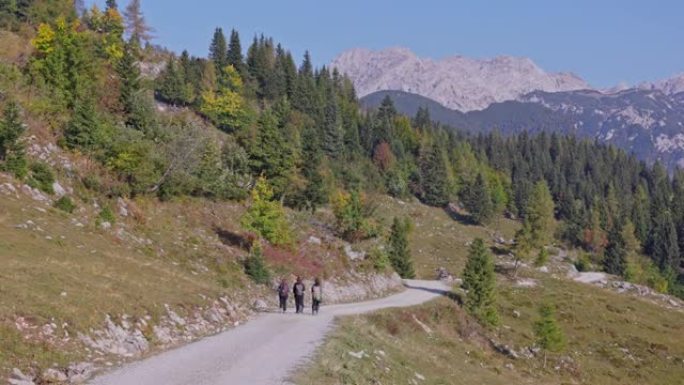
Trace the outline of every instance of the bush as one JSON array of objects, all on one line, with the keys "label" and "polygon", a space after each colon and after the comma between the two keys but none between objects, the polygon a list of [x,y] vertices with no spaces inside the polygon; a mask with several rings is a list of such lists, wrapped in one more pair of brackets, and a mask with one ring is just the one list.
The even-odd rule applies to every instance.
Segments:
[{"label": "bush", "polygon": [[371,238],[379,235],[379,226],[371,219],[374,209],[373,207],[365,203],[362,197],[356,190],[350,193],[340,192],[332,199],[333,211],[336,218],[337,225],[337,229],[341,237],[350,242]]},{"label": "bush", "polygon": [[112,210],[108,207],[103,207],[98,215],[97,222],[98,226],[99,224],[107,222],[111,224],[115,224],[116,218]]},{"label": "bush", "polygon": [[589,258],[588,254],[584,253],[581,253],[578,259],[574,263],[574,264],[576,268],[579,272],[582,272],[590,270],[591,266],[590,258]]},{"label": "bush", "polygon": [[541,267],[545,265],[548,262],[549,258],[549,251],[545,248],[542,247],[540,250],[534,263],[536,267]]},{"label": "bush", "polygon": [[42,162],[36,162],[31,164],[29,178],[27,182],[30,187],[36,188],[48,194],[54,194],[53,184],[55,181],[55,177],[52,171],[48,165]]},{"label": "bush", "polygon": [[270,273],[265,263],[262,250],[257,242],[252,248],[249,255],[245,261],[244,264],[245,273],[257,284],[267,284],[270,280]]},{"label": "bush", "polygon": [[250,206],[241,220],[243,227],[248,230],[256,232],[273,244],[278,245],[289,245],[292,241],[292,236],[289,225],[285,216],[284,210],[280,202],[274,199],[273,194],[273,190],[264,177],[260,177],[251,193],[252,201]]},{"label": "bush", "polygon": [[385,251],[378,248],[374,248],[369,252],[368,259],[371,264],[373,269],[378,272],[383,272],[387,270],[391,263],[388,255]]},{"label": "bush", "polygon": [[54,202],[54,207],[65,212],[70,214],[75,210],[76,206],[70,198],[66,196],[61,197],[61,198]]}]

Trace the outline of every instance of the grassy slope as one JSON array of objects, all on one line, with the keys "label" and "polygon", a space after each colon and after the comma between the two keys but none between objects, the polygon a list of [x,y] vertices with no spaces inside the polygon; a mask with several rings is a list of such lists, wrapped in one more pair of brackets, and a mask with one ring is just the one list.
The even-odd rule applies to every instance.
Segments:
[{"label": "grassy slope", "polygon": [[[377,314],[345,318],[340,321],[340,327],[319,351],[315,360],[293,379],[297,385],[320,384],[551,384],[684,384],[684,313],[668,310],[641,299],[533,272],[522,272],[539,280],[539,286],[532,288],[515,287],[506,279],[500,279],[498,304],[502,320],[500,328],[487,331],[472,323],[455,302],[445,298],[417,308],[384,311]],[[397,212],[411,213],[418,224],[413,234],[413,249],[420,275],[431,278],[434,266],[442,265],[459,274],[465,261],[465,242],[473,236],[484,236],[486,230],[452,221],[441,211],[413,204],[402,205],[395,202],[384,201],[383,206],[388,217]],[[567,349],[560,355],[550,355],[548,367],[544,370],[541,357],[513,360],[493,351],[483,336],[489,336],[519,351],[534,344],[533,324],[537,317],[537,308],[544,300],[558,305],[557,316],[568,341]],[[370,356],[359,360],[348,353],[364,351]],[[429,334],[415,321],[414,317],[433,330]],[[507,234],[515,227],[509,222],[503,230]],[[417,378],[416,373],[425,377],[424,381]]]}]

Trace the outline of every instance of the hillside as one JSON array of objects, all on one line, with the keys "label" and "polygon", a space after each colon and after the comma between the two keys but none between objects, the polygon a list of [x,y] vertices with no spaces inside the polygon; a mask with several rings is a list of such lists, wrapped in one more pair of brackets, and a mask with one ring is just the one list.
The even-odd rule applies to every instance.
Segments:
[{"label": "hillside", "polygon": [[[543,268],[524,267],[514,279],[506,269],[510,261],[504,252],[495,257],[499,273],[497,277],[497,306],[501,319],[500,325],[490,329],[475,323],[459,304],[465,296],[456,279],[453,295],[419,307],[384,311],[372,315],[350,316],[339,320],[339,326],[304,369],[293,377],[292,382],[298,384],[460,384],[475,383],[498,384],[679,384],[684,375],[684,323],[684,302],[626,291],[624,285],[610,284],[603,288],[573,281],[576,272],[569,262],[577,256],[554,255]],[[466,239],[481,235],[490,240],[485,229],[456,222],[442,211],[421,206],[388,201],[387,211],[404,210],[412,211],[420,224],[415,228],[411,244],[416,265],[430,267],[421,270],[420,276],[429,277],[434,273],[433,266],[442,266],[459,279],[467,257]],[[537,308],[542,303],[556,304],[559,324],[566,336],[567,346],[563,352],[549,355],[547,366],[543,368],[543,356],[536,345],[533,323],[538,319]],[[425,253],[425,242],[436,242],[445,242]],[[503,234],[513,231],[502,221]],[[446,234],[464,235],[459,241]],[[490,242],[493,251],[502,245]]]}]

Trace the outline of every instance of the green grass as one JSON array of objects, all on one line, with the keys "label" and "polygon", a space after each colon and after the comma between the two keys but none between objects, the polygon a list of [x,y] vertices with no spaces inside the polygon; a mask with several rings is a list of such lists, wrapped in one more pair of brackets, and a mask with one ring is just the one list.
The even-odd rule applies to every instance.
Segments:
[{"label": "green grass", "polygon": [[501,217],[496,219],[487,227],[462,223],[451,218],[443,209],[426,206],[413,201],[402,204],[399,201],[386,196],[374,197],[377,205],[376,215],[380,217],[387,228],[395,216],[409,217],[413,223],[414,227],[409,239],[417,276],[426,279],[434,279],[436,268],[443,267],[455,275],[460,275],[466,260],[469,242],[478,237],[483,239],[487,245],[493,246],[493,234],[500,234],[506,239],[512,239],[516,230],[519,226],[518,222]]},{"label": "green grass", "polygon": [[[531,288],[516,288],[507,277],[498,276],[498,308],[501,318],[501,325],[493,330],[485,330],[475,323],[450,299],[443,298],[426,305],[408,309],[387,310],[371,315],[350,317],[340,320],[339,327],[318,352],[313,362],[292,380],[298,385],[379,384],[580,384],[622,385],[627,384],[684,384],[684,312],[665,309],[646,300],[566,280],[552,278],[548,275],[522,270],[519,275],[538,280],[539,286]],[[377,197],[378,213],[386,224],[395,216],[410,216],[415,225],[411,238],[411,248],[419,278],[434,279],[434,269],[441,266],[459,276],[467,258],[467,245],[474,237],[481,237],[491,246],[494,233],[499,232],[507,239],[511,239],[519,224],[502,218],[487,228],[465,224],[452,219],[443,210],[412,203],[402,204],[390,198]],[[562,354],[550,354],[548,366],[544,369],[541,355],[528,359],[510,359],[492,349],[485,337],[495,339],[519,351],[534,344],[533,325],[538,316],[538,307],[545,302],[556,304],[556,317],[567,338],[567,348]],[[364,351],[371,356],[359,360],[348,353]],[[415,321],[414,316],[433,330],[430,335]],[[417,378],[416,373],[425,377],[424,382]],[[385,356],[374,352],[384,350]]]},{"label": "green grass", "polygon": [[[297,385],[378,384],[581,384],[622,385],[627,384],[682,384],[684,377],[684,325],[682,312],[667,310],[643,300],[567,281],[544,279],[541,287],[521,289],[501,284],[499,306],[503,323],[497,330],[485,330],[473,323],[455,302],[445,297],[419,307],[381,311],[372,315],[348,317],[339,322],[340,326],[319,350],[314,361],[293,379]],[[567,349],[561,354],[550,354],[546,369],[541,355],[527,359],[511,359],[493,350],[482,336],[492,337],[518,351],[535,343],[532,329],[540,302],[548,300],[558,304],[557,316],[568,341]],[[348,353],[365,351],[370,356],[359,360]],[[425,332],[416,319],[428,326],[433,333]],[[425,377],[424,381],[417,379],[416,373]],[[520,313],[519,318],[514,316],[514,310]]]}]

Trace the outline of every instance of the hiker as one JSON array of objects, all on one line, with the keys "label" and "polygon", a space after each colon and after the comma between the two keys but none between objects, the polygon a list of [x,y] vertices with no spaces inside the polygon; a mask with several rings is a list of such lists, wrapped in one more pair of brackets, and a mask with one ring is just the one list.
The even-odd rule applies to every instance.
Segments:
[{"label": "hiker", "polygon": [[312,295],[312,314],[318,314],[320,306],[322,299],[322,287],[320,278],[315,278],[314,284],[311,289]]},{"label": "hiker", "polygon": [[296,313],[303,313],[304,307],[304,294],[306,289],[301,277],[297,277],[296,282],[293,286],[293,292],[295,297]]},{"label": "hiker", "polygon": [[286,279],[284,277],[278,287],[278,291],[279,299],[280,302],[279,307],[282,311],[283,313],[287,311],[287,302],[289,294],[289,286]]}]

